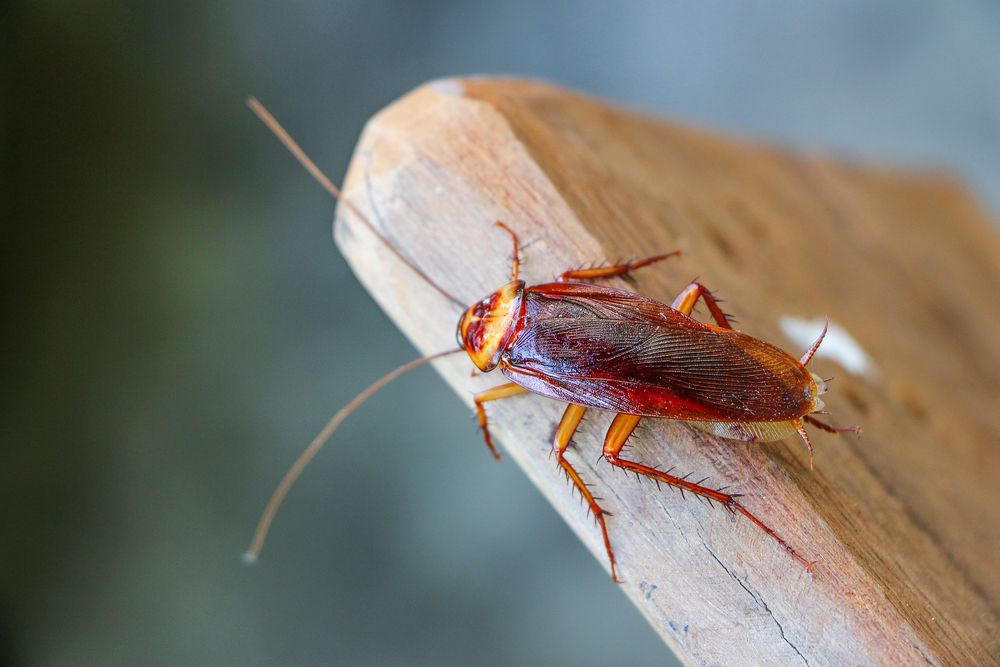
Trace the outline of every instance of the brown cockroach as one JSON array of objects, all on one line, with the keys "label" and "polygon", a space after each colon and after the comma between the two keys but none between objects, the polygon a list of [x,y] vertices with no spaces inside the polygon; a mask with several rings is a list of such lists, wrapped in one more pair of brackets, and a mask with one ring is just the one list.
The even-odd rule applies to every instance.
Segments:
[{"label": "brown cockroach", "polygon": [[[519,236],[502,221],[495,224],[509,234],[513,243],[511,280],[468,308],[405,258],[314,164],[261,104],[250,98],[249,106],[306,168],[334,196],[425,282],[463,309],[456,331],[460,348],[413,360],[378,380],[339,411],[293,465],[275,491],[262,516],[247,556],[256,559],[279,504],[301,471],[349,414],[385,385],[410,370],[446,355],[466,352],[480,373],[499,369],[509,382],[476,394],[473,402],[486,444],[496,459],[500,458],[489,432],[485,403],[531,392],[568,403],[551,443],[557,463],[587,503],[601,529],[613,580],[620,581],[603,510],[565,453],[587,409],[616,412],[603,444],[603,458],[611,465],[709,500],[749,519],[810,571],[814,565],[739,501],[739,496],[621,457],[623,447],[643,417],[680,420],[720,437],[750,442],[777,441],[797,432],[808,448],[811,468],[813,451],[804,423],[832,432],[861,432],[859,427],[835,428],[811,416],[822,411],[826,382],[805,368],[826,335],[826,329],[799,360],[774,346],[733,329],[711,292],[698,282],[691,282],[669,306],[637,294],[587,282],[630,273],[680,254],[676,251],[622,264],[565,271],[552,283],[528,286],[519,278]],[[690,317],[699,299],[706,305],[716,325],[708,325]]]}]

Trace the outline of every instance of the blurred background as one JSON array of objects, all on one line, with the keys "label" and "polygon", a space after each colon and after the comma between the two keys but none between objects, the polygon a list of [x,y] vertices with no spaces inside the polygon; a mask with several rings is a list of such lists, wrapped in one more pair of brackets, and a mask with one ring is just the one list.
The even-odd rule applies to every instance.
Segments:
[{"label": "blurred background", "polygon": [[463,405],[426,369],[399,381],[353,417],[289,495],[261,563],[249,568],[239,562],[258,514],[280,475],[329,416],[369,382],[415,353],[360,287],[329,240],[333,204],[243,106],[245,95],[258,95],[337,181],[367,117],[428,78],[467,73],[505,73],[544,78],[659,115],[790,145],[901,166],[945,168],[960,176],[995,213],[1000,210],[1000,5],[994,2],[671,2],[484,3],[359,1],[315,3],[13,3],[1,10],[5,252],[4,398],[0,570],[0,663],[20,665],[354,665],[671,664],[670,652],[512,463],[493,463]]}]

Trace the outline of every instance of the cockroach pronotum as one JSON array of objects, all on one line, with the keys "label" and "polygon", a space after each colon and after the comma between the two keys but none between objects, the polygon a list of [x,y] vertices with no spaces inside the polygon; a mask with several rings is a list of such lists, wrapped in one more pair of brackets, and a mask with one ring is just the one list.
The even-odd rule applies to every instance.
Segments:
[{"label": "cockroach pronotum", "polygon": [[[777,441],[797,432],[808,449],[811,468],[813,449],[804,424],[835,433],[860,431],[860,427],[834,428],[811,415],[823,412],[826,381],[806,369],[826,334],[827,327],[799,360],[774,346],[733,329],[714,295],[699,282],[691,282],[669,306],[641,295],[588,282],[615,276],[627,277],[636,270],[681,254],[677,251],[626,263],[563,272],[554,282],[529,286],[519,278],[519,236],[503,222],[494,223],[511,237],[513,248],[511,281],[468,308],[402,255],[315,165],[259,101],[251,98],[247,104],[323,187],[327,189],[419,277],[463,310],[456,329],[459,348],[413,360],[379,379],[338,412],[300,456],[277,487],[261,517],[247,556],[251,561],[257,558],[276,512],[292,483],[345,418],[378,390],[406,372],[446,355],[466,352],[480,373],[499,369],[509,382],[476,394],[473,403],[485,441],[494,457],[500,458],[489,432],[485,403],[531,392],[568,403],[553,437],[552,450],[557,463],[585,501],[601,529],[613,581],[620,582],[603,509],[565,453],[587,409],[616,412],[603,444],[603,458],[611,465],[714,502],[751,520],[810,572],[814,565],[739,501],[740,496],[621,457],[623,447],[643,417],[680,420],[721,437],[750,442]],[[690,316],[699,299],[706,305],[716,325],[705,324]]]}]

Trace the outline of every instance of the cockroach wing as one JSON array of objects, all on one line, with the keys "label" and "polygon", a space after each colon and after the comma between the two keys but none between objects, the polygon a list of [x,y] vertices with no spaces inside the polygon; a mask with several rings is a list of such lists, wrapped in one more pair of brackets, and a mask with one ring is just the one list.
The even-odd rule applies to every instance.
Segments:
[{"label": "cockroach wing", "polygon": [[793,419],[808,413],[812,403],[810,374],[787,353],[740,332],[705,325],[661,303],[632,293],[588,284],[554,283],[529,287],[525,293],[525,309],[519,332],[501,361],[502,372],[514,382],[534,392],[563,401],[616,412],[673,419],[711,421],[777,421]]}]

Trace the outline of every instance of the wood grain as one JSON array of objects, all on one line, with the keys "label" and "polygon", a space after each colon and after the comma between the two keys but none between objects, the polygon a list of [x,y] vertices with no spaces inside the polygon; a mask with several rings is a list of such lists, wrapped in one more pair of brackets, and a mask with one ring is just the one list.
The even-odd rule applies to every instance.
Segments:
[{"label": "wood grain", "polygon": [[[1000,528],[1000,344],[1000,242],[985,215],[961,189],[941,176],[902,173],[798,154],[650,119],[558,88],[517,80],[453,79],[425,85],[374,116],[363,134],[345,182],[345,192],[406,255],[445,288],[470,304],[507,281],[510,240],[490,224],[501,218],[522,236],[525,279],[539,283],[578,265],[681,248],[686,256],[638,273],[636,290],[667,303],[695,275],[725,297],[739,329],[799,354],[778,325],[781,317],[829,318],[849,331],[874,360],[874,372],[854,375],[827,358],[814,362],[820,375],[835,375],[827,404],[837,422],[865,426],[862,440],[816,433],[816,470],[810,471],[799,441],[754,445],[718,439],[678,422],[645,420],[635,456],[740,488],[748,505],[819,565],[809,574],[750,523],[594,463],[611,415],[589,413],[573,460],[614,514],[608,524],[625,583],[622,587],[685,664],[778,664],[839,665],[895,664],[980,665],[1000,662],[998,627]],[[341,206],[336,231],[338,244],[369,291],[420,349],[429,353],[451,346],[459,310],[422,282]],[[598,531],[549,457],[549,439],[563,406],[530,394],[489,405],[494,434],[598,558],[606,562]],[[469,378],[470,361],[457,357],[437,363],[438,370],[468,403],[472,392],[502,382],[498,374]]]}]

